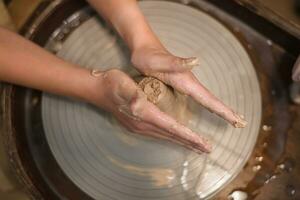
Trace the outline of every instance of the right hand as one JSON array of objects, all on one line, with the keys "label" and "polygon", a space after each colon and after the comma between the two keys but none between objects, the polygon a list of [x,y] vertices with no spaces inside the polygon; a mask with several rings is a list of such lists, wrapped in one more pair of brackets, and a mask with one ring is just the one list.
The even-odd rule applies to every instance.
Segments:
[{"label": "right hand", "polygon": [[99,76],[99,87],[103,88],[99,94],[101,94],[99,98],[95,99],[93,103],[102,108],[112,113],[120,123],[124,125],[126,128],[135,133],[169,140],[197,152],[210,152],[211,148],[206,139],[195,133],[188,128],[178,123],[176,120],[159,110],[155,105],[148,101],[146,96],[144,93],[131,78],[121,71],[116,69],[112,69],[104,72]]},{"label": "right hand", "polygon": [[237,128],[242,128],[246,126],[247,122],[239,115],[227,106],[215,96],[207,89],[201,83],[194,75],[191,71],[192,68],[198,65],[198,59],[194,57],[188,58],[184,58],[178,57],[174,55],[169,52],[161,45],[154,45],[152,46],[143,46],[133,51],[131,60],[137,70],[143,74],[147,76],[151,76],[155,77],[183,94],[190,96],[197,102],[206,108],[210,111],[218,115],[224,119]]}]

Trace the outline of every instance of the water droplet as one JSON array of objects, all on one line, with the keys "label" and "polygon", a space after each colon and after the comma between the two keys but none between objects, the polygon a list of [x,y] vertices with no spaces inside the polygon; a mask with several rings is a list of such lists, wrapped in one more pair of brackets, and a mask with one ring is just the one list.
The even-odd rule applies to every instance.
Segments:
[{"label": "water droplet", "polygon": [[79,19],[76,19],[74,20],[70,23],[71,27],[76,27],[80,25],[80,23]]},{"label": "water droplet", "polygon": [[267,184],[271,181],[277,178],[277,177],[278,176],[274,175],[268,178],[267,179],[264,184]]},{"label": "water droplet", "polygon": [[263,160],[263,156],[258,156],[254,158],[256,159],[255,160],[258,162],[262,162]]},{"label": "water droplet", "polygon": [[34,97],[31,102],[33,106],[36,106],[38,104],[39,100],[39,98],[38,97]]},{"label": "water droplet", "polygon": [[227,198],[227,199],[232,200],[246,200],[248,198],[248,194],[246,192],[237,190],[235,191],[233,191]]},{"label": "water droplet", "polygon": [[277,168],[283,171],[287,172],[291,172],[295,166],[295,164],[293,160],[291,159],[288,159],[284,160],[281,164],[277,165]]},{"label": "water droplet", "polygon": [[259,171],[261,169],[261,165],[255,165],[257,166],[253,166],[252,170],[255,172]]},{"label": "water droplet", "polygon": [[241,31],[240,30],[239,27],[234,27],[234,31],[237,32]]},{"label": "water droplet", "polygon": [[285,166],[284,164],[279,164],[277,167],[282,170],[286,167]]},{"label": "water droplet", "polygon": [[263,125],[262,129],[267,132],[272,130],[272,126],[267,125]]},{"label": "water droplet", "polygon": [[278,170],[279,169],[283,169],[282,170],[285,168],[284,164],[281,164],[277,165]]},{"label": "water droplet", "polygon": [[268,144],[267,142],[264,142],[262,146],[265,148],[269,145]]},{"label": "water droplet", "polygon": [[68,34],[70,32],[70,28],[66,26],[66,27],[63,28],[62,31],[64,34]]},{"label": "water droplet", "polygon": [[271,174],[267,173],[266,175],[265,173],[265,178],[268,179],[272,178],[271,177]]},{"label": "water droplet", "polygon": [[64,37],[65,36],[64,33],[62,33],[62,32],[58,34],[56,38],[58,40],[62,40]]},{"label": "water droplet", "polygon": [[50,50],[56,53],[56,52],[60,51],[62,47],[62,43],[59,41],[53,41],[50,45]]},{"label": "water droplet", "polygon": [[271,93],[273,96],[276,95],[276,91],[275,90],[271,90]]},{"label": "water droplet", "polygon": [[273,43],[271,40],[267,40],[267,43],[270,47]]},{"label": "water droplet", "polygon": [[184,167],[187,167],[189,162],[187,161],[186,160],[183,164]]},{"label": "water droplet", "polygon": [[271,181],[269,179],[265,181],[264,184],[267,184]]},{"label": "water droplet", "polygon": [[272,181],[270,180],[275,180],[277,177],[278,176],[275,175],[271,176],[272,177],[268,180]]},{"label": "water droplet", "polygon": [[286,187],[286,191],[288,196],[294,196],[296,194],[296,190],[294,186],[292,185],[287,185]]}]

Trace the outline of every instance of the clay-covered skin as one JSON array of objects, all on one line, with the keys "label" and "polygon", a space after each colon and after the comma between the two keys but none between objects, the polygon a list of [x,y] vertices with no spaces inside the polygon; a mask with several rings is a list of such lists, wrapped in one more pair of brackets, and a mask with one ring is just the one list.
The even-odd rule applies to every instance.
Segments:
[{"label": "clay-covered skin", "polygon": [[159,80],[155,78],[151,77],[143,77],[138,83],[139,86],[147,96],[147,100],[157,106],[160,110],[176,119],[179,123],[186,125],[187,122],[190,116],[190,114],[188,110],[187,101],[187,96],[180,93],[176,91]]},{"label": "clay-covered skin", "polygon": [[[139,78],[138,83],[139,86],[147,96],[148,101],[154,104],[160,108],[160,110],[166,113],[174,118],[182,124],[186,124],[187,119],[188,121],[189,114],[187,106],[187,95],[184,95],[174,89],[172,89],[161,81],[155,78],[151,77],[145,77],[143,78]],[[230,119],[231,115],[236,118],[227,121],[230,121],[234,127],[239,128],[244,128],[248,123],[242,118],[244,117],[237,114],[219,101],[217,98],[207,91],[204,90],[204,86],[202,94],[207,94],[205,95],[198,94],[201,100],[199,100],[200,104],[201,104],[207,108],[212,112],[214,112],[224,118]]]},{"label": "clay-covered skin", "polygon": [[[139,88],[141,88],[147,98],[147,100],[155,105],[163,112],[167,114],[172,117],[186,129],[188,129],[182,125],[186,125],[188,120],[191,116],[189,110],[188,111],[187,98],[188,96],[182,94],[169,86],[166,85],[161,81],[153,77],[139,77],[135,79],[138,83]],[[202,91],[201,101],[198,101],[207,108],[225,118],[231,115],[235,116],[237,118],[232,119],[232,125],[238,128],[242,128],[246,126],[246,121],[244,120],[230,109],[223,104],[207,91],[205,89],[203,93]],[[178,143],[196,152],[197,152],[204,147],[209,147],[210,146],[205,139],[201,137],[202,133],[194,134],[196,133],[189,134],[187,130],[185,130],[179,135],[173,134],[166,137],[162,135],[158,134],[152,134],[153,137],[162,138]],[[189,142],[200,138],[204,143],[192,144]],[[175,122],[170,119],[167,120],[171,128]],[[193,88],[194,84],[190,86]]]},{"label": "clay-covered skin", "polygon": [[175,89],[180,92],[191,97],[198,103],[213,113],[214,113],[226,120],[236,128],[244,128],[247,124],[243,116],[238,114],[231,109],[227,106],[215,96],[203,85],[199,81],[192,72],[188,71],[183,73],[158,73],[154,74],[155,77],[174,88]]},{"label": "clay-covered skin", "polygon": [[[178,143],[187,148],[192,150],[197,153],[207,152],[208,149],[211,150],[211,147],[207,140],[202,137],[201,135],[194,133],[185,126],[191,115],[188,109],[187,102],[187,96],[180,93],[165,84],[159,80],[155,78],[151,77],[145,77],[143,78],[138,78],[138,85],[147,96],[147,100],[157,106],[160,110],[173,118],[165,119],[169,125],[169,129],[175,129],[182,130],[176,134],[164,135],[153,133],[151,137],[166,139],[173,142]],[[201,141],[200,143],[194,141]],[[176,123],[172,120],[175,119]]]}]

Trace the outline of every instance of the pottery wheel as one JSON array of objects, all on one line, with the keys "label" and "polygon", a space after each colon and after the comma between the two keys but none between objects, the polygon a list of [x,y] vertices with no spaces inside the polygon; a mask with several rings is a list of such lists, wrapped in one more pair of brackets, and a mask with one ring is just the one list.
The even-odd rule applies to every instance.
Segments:
[{"label": "pottery wheel", "polygon": [[[170,2],[152,1],[139,2],[141,8],[151,26],[162,42],[173,54],[183,57],[195,56],[201,59],[200,66],[193,69],[193,73],[205,86],[228,105],[238,112],[244,115],[248,122],[248,126],[243,129],[236,129],[231,126],[221,119],[189,100],[189,105],[192,109],[192,116],[187,125],[192,129],[206,134],[213,144],[213,153],[199,155],[166,141],[149,138],[130,133],[120,126],[111,115],[88,104],[48,94],[43,94],[42,107],[42,117],[46,137],[53,155],[64,172],[80,189],[93,198],[98,199],[114,199],[131,200],[150,199],[173,200],[210,198],[233,179],[242,169],[253,149],[258,133],[261,117],[261,96],[255,69],[246,51],[233,34],[220,23],[206,13],[184,5]],[[116,36],[99,17],[93,16],[79,25],[60,43],[55,46],[59,57],[85,67],[102,69],[119,68],[132,75],[137,73],[129,62],[129,53],[121,39]]]}]

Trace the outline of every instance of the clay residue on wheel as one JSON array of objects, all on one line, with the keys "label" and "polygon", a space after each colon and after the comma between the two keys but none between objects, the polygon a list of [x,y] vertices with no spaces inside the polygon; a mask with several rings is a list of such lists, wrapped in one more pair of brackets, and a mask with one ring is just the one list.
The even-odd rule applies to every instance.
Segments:
[{"label": "clay residue on wheel", "polygon": [[174,118],[179,122],[182,124],[186,124],[190,116],[188,109],[187,102],[187,96],[182,94],[178,92],[166,85],[164,83],[157,79],[152,77],[147,77],[141,78],[141,77],[137,79],[139,87],[143,90],[146,95],[148,100],[160,108],[160,110],[166,113]]}]

